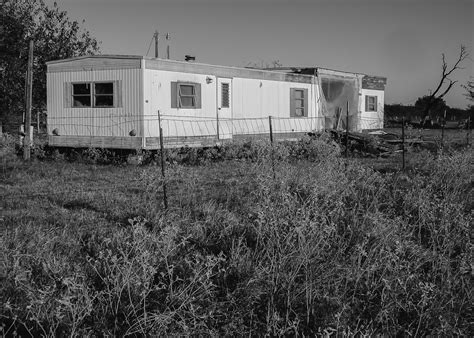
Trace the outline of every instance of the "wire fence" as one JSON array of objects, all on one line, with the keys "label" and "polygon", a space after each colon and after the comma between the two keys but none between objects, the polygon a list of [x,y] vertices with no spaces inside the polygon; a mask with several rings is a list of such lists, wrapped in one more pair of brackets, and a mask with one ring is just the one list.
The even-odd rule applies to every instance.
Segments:
[{"label": "wire fence", "polygon": [[[210,138],[216,143],[223,140],[231,140],[239,138],[261,137],[271,142],[281,139],[295,139],[305,134],[324,130],[325,119],[311,117],[305,118],[281,118],[270,116],[265,117],[240,119],[202,117],[194,118],[173,115],[149,116],[145,119],[126,118],[120,117],[122,121],[110,121],[103,125],[98,125],[94,122],[84,125],[84,121],[79,118],[73,119],[52,119],[52,125],[63,132],[71,128],[75,130],[86,127],[87,132],[81,135],[87,137],[99,135],[102,128],[111,129],[117,126],[125,128],[133,127],[130,122],[143,123],[146,127],[143,134],[150,138],[157,138],[154,149],[162,149],[168,144],[173,142],[182,146],[192,145],[193,139]],[[64,175],[73,181],[60,182],[56,185],[44,186],[34,189],[35,182],[30,183],[33,191],[37,193],[25,193],[22,188],[8,183],[14,172],[24,170],[24,166],[16,164],[11,165],[5,156],[2,162],[0,182],[1,189],[0,218],[5,211],[31,199],[47,199],[57,204],[62,204],[70,195],[78,196],[79,201],[98,198],[110,203],[115,198],[136,198],[156,204],[156,199],[161,200],[167,207],[167,184],[169,190],[173,191],[173,180],[176,176],[171,168],[166,168],[167,163],[162,152],[161,157],[161,177],[158,181],[158,187],[149,187],[141,178],[123,183],[117,182],[106,182],[106,184],[91,184],[90,182],[79,185],[72,182],[80,179],[81,174],[73,167],[69,166],[70,173]],[[397,165],[403,170],[406,166],[406,153],[412,145],[425,142],[417,136],[418,131],[407,127],[403,120],[401,127],[391,131],[401,135],[400,139],[394,141],[399,147],[393,152],[402,155]],[[351,133],[347,130],[340,129],[336,131],[348,157],[348,142],[352,136],[360,133]],[[471,127],[456,134],[457,139],[460,143],[471,144]],[[361,126],[374,126],[383,122],[378,119],[372,118],[362,118],[359,125],[359,129],[381,129],[379,128],[364,128]],[[442,147],[447,142],[444,128],[431,140],[438,146]],[[275,158],[271,155],[271,169],[275,177]],[[17,143],[21,144],[21,136],[15,139]],[[32,140],[37,140],[40,135],[36,133]]]},{"label": "wire fence", "polygon": [[[328,129],[342,129],[334,123],[334,118],[322,117],[280,117],[271,115],[251,118],[231,118],[219,116],[184,116],[169,114],[163,114],[159,117],[155,115],[145,115],[142,119],[135,116],[116,116],[118,115],[75,117],[49,117],[48,122],[48,134],[62,136],[91,137],[135,137],[150,138],[150,144],[158,144],[154,142],[160,137],[159,128],[160,118],[165,145],[171,144],[184,146],[198,144],[200,140],[206,140],[210,142],[217,142],[248,137],[269,137],[270,123],[275,139],[294,139],[300,137],[304,134],[318,132]],[[377,117],[375,118],[361,118],[349,128],[354,131],[360,131],[364,129],[383,129],[383,118]]]}]

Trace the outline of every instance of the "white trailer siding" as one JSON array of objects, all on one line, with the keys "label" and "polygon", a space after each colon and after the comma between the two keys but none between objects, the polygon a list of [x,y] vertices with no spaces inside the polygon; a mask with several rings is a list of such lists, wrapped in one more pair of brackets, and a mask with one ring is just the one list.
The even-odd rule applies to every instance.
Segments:
[{"label": "white trailer siding", "polygon": [[[145,123],[144,132],[147,147],[156,147],[159,135],[157,115],[159,109],[162,119],[163,134],[165,138],[192,143],[192,139],[216,138],[217,134],[222,138],[228,139],[240,135],[269,134],[269,116],[274,116],[273,125],[276,133],[307,132],[318,128],[316,116],[318,94],[312,76],[293,74],[288,74],[250,69],[246,69],[154,59],[145,59],[144,84],[145,102],[144,117]],[[172,108],[171,85],[175,82],[186,82],[200,84],[201,104],[200,109],[188,109]],[[290,92],[292,88],[307,90],[306,118],[290,118]],[[220,80],[230,84],[230,112],[221,110],[217,100],[221,89],[219,85]]]},{"label": "white trailer siding", "polygon": [[[144,137],[159,137],[159,129],[157,116],[159,109],[162,119],[162,125],[165,137],[195,137],[204,136],[215,137],[216,133],[216,113],[217,109],[216,102],[216,77],[212,75],[208,75],[179,72],[156,70],[146,70],[144,74],[144,97],[145,101],[144,110]],[[172,108],[171,87],[173,82],[195,83],[200,84],[200,91],[201,108],[192,109]],[[207,83],[207,78],[212,79],[212,82]]]},{"label": "white trailer siding", "polygon": [[[142,135],[140,107],[140,89],[138,85],[140,82],[140,71],[132,69],[123,69],[119,70],[105,70],[99,71],[77,72],[48,73],[48,91],[55,94],[48,96],[48,133],[51,133],[53,129],[58,129],[60,135],[91,136],[128,136],[130,131],[134,129],[138,135]],[[72,93],[65,93],[64,84],[69,83],[94,82],[108,82],[121,81],[121,90],[128,95],[121,95],[122,102],[121,107],[114,108],[66,107],[64,103],[68,100],[64,95],[72,95]]]},{"label": "white trailer siding", "polygon": [[[265,133],[269,133],[269,126],[268,117],[272,115],[272,128],[275,133],[307,132],[318,128],[317,122],[318,122],[316,107],[318,96],[315,83],[304,83],[253,79],[243,78],[235,78],[233,82],[233,126],[234,134],[239,135]],[[308,105],[305,117],[299,118],[292,118],[290,111],[291,89],[303,89],[307,90],[308,96]]]},{"label": "white trailer siding", "polygon": [[[141,89],[142,74],[139,60],[127,59],[120,59],[114,60],[104,59],[85,58],[69,62],[61,62],[48,65],[47,80],[48,133],[50,145],[73,146],[103,146],[120,148],[121,147],[140,146],[143,133],[143,123]],[[73,107],[70,103],[72,99],[72,83],[95,83],[97,82],[114,82],[114,107]],[[136,133],[135,138],[129,135],[132,130]],[[59,136],[53,135],[54,129]]]}]

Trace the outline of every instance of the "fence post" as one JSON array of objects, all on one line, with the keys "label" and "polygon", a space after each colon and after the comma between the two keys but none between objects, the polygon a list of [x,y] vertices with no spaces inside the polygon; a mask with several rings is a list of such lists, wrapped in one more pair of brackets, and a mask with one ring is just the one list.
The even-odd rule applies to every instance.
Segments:
[{"label": "fence post", "polygon": [[269,116],[269,130],[270,134],[271,152],[271,161],[273,177],[274,181],[276,177],[275,170],[274,154],[273,143],[273,133],[272,122],[272,118],[273,117]]},{"label": "fence post", "polygon": [[470,144],[470,136],[472,127],[471,126],[471,117],[469,116],[467,120],[467,128],[466,141],[466,145],[469,146]]},{"label": "fence post", "polygon": [[345,148],[345,156],[347,159],[348,155],[348,146],[349,122],[349,101],[347,101],[346,106],[346,131]]},{"label": "fence post", "polygon": [[217,140],[221,139],[220,138],[219,127],[219,113],[220,109],[219,107],[217,113],[216,117],[216,121],[217,135]]},{"label": "fence post", "polygon": [[403,115],[402,120],[402,170],[405,170],[405,119]]},{"label": "fence post", "polygon": [[445,131],[446,117],[446,108],[444,111],[444,115],[442,123],[442,127],[441,144],[441,148],[444,149],[444,135]]},{"label": "fence post", "polygon": [[26,103],[26,108],[25,123],[24,132],[25,132],[23,148],[23,156],[24,160],[29,160],[30,156],[31,144],[32,140],[30,136],[31,122],[32,98],[33,71],[33,52],[34,44],[33,40],[30,40],[29,47],[29,51],[27,72]]},{"label": "fence post", "polygon": [[163,195],[164,209],[168,209],[167,191],[166,186],[165,168],[164,151],[163,132],[161,124],[161,121],[160,110],[158,110],[158,115],[159,129],[160,137],[159,135],[160,141],[160,150],[161,164],[161,168],[163,183]]},{"label": "fence post", "polygon": [[269,124],[270,138],[270,142],[273,143],[273,134],[272,123],[272,119],[270,115],[269,118]]}]

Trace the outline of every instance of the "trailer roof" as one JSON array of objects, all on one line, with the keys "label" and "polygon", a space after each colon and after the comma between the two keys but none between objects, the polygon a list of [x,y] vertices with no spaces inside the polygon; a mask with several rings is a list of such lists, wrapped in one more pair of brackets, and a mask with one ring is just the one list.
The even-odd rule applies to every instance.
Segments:
[{"label": "trailer roof", "polygon": [[[61,72],[76,71],[96,69],[117,69],[132,68],[136,69],[140,68],[171,71],[192,73],[205,74],[211,74],[222,77],[240,77],[267,80],[271,80],[306,83],[313,83],[314,77],[309,74],[285,73],[276,71],[239,67],[216,65],[194,62],[172,60],[133,55],[87,55],[68,59],[56,60],[47,62],[48,68],[48,72]],[[142,60],[145,61],[143,65]]]}]

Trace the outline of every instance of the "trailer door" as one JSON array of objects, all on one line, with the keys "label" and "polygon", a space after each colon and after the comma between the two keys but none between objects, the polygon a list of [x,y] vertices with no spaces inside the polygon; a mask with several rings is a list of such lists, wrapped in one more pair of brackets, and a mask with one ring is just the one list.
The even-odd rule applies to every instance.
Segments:
[{"label": "trailer door", "polygon": [[231,139],[233,131],[232,114],[232,79],[228,78],[217,78],[217,123],[218,139]]}]

